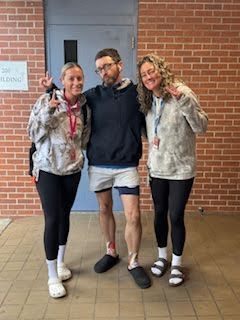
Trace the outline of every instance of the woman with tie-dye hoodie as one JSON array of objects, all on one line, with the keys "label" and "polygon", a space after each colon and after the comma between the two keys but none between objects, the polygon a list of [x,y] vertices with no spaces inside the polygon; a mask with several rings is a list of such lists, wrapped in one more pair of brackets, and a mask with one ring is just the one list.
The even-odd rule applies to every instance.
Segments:
[{"label": "woman with tie-dye hoodie", "polygon": [[34,104],[30,116],[28,124],[28,134],[36,148],[32,156],[33,164],[32,174],[41,201],[44,214],[44,244],[48,274],[48,283],[49,295],[53,298],[59,298],[66,295],[66,289],[62,282],[71,278],[72,274],[71,271],[64,262],[64,256],[68,238],[70,223],[70,213],[77,191],[84,162],[84,158],[83,149],[85,149],[90,135],[91,114],[85,98],[82,93],[84,82],[84,75],[81,66],[73,62],[68,62],[62,67],[61,74],[62,90],[55,90],[52,95],[46,93],[41,95]]},{"label": "woman with tie-dye hoodie", "polygon": [[167,271],[169,264],[167,256],[167,243],[169,227],[168,222],[168,212],[170,217],[172,249],[171,269],[169,279],[169,286],[176,286],[181,285],[184,281],[184,271],[182,267],[182,257],[186,234],[184,220],[184,212],[192,187],[196,171],[196,156],[195,152],[196,146],[196,134],[206,133],[208,122],[207,114],[201,109],[197,98],[193,91],[182,82],[175,80],[173,74],[163,58],[153,54],[148,54],[141,59],[138,64],[138,96],[141,108],[146,117],[147,134],[149,143],[148,167],[150,184],[155,211],[154,225],[156,238],[158,246],[158,260],[152,265],[151,270],[153,275],[160,277]]}]

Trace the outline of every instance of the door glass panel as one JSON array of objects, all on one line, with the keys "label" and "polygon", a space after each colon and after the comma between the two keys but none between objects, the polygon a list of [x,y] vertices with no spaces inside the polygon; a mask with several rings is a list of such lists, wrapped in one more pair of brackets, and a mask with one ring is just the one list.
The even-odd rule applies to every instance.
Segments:
[{"label": "door glass panel", "polygon": [[64,59],[65,63],[70,62],[74,62],[78,63],[77,43],[77,40],[64,40]]}]

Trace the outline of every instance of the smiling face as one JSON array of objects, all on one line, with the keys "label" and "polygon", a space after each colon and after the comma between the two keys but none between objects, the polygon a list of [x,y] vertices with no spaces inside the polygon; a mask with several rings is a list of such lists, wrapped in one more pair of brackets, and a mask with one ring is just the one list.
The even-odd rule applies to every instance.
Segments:
[{"label": "smiling face", "polygon": [[122,61],[116,62],[109,56],[105,56],[96,60],[96,70],[99,75],[103,81],[107,86],[110,86],[121,81],[122,77],[121,75],[122,67]]},{"label": "smiling face", "polygon": [[84,81],[84,76],[82,70],[78,67],[73,67],[68,69],[67,69],[61,79],[63,85],[65,90],[65,95],[68,100],[72,102],[76,101],[79,96],[82,92]]},{"label": "smiling face", "polygon": [[160,72],[156,68],[153,63],[149,62],[145,62],[141,65],[140,70],[140,75],[144,86],[150,91],[152,91],[155,96],[159,97],[160,95],[160,86],[162,79]]}]

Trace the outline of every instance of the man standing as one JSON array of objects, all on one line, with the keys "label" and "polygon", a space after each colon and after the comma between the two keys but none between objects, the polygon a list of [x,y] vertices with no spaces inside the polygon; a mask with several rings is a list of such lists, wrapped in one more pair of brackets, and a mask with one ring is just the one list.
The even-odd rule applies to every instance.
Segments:
[{"label": "man standing", "polygon": [[100,225],[106,241],[106,254],[95,264],[94,269],[98,274],[106,271],[115,265],[119,260],[115,243],[115,232],[116,226],[112,208],[112,187],[117,189],[121,198],[126,219],[125,238],[127,245],[129,258],[128,269],[137,284],[142,288],[148,288],[151,284],[150,279],[138,262],[138,254],[140,246],[142,230],[139,203],[139,178],[137,167],[142,154],[141,131],[144,125],[144,117],[139,111],[139,105],[137,101],[137,97],[136,86],[128,79],[122,77],[123,64],[118,51],[112,48],[107,48],[98,52],[95,57],[96,73],[101,77],[103,84],[89,90],[84,93],[92,112],[92,131],[90,140],[87,149],[87,154],[89,166],[89,176],[90,190],[95,192],[99,204],[100,218]]},{"label": "man standing", "polygon": [[126,219],[125,235],[128,251],[128,270],[137,284],[141,288],[147,288],[151,286],[151,282],[143,267],[138,263],[138,255],[140,246],[142,231],[139,203],[139,177],[137,169],[142,153],[141,131],[145,126],[143,114],[139,110],[139,104],[137,100],[137,94],[136,87],[131,80],[122,77],[123,64],[120,56],[117,50],[112,48],[107,48],[98,52],[95,57],[96,73],[102,78],[102,84],[88,90],[84,93],[91,111],[92,118],[91,127],[91,134],[87,149],[87,155],[89,167],[89,178],[90,190],[95,192],[99,204],[100,220],[100,224],[106,243],[106,254],[95,264],[94,269],[96,273],[102,273],[107,271],[119,262],[119,256],[117,252],[115,238],[116,225],[113,213],[112,189],[113,187],[117,189],[121,198]]}]

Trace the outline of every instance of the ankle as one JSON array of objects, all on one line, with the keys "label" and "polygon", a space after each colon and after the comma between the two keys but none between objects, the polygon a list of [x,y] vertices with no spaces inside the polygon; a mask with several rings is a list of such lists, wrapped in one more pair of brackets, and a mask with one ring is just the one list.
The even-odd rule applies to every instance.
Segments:
[{"label": "ankle", "polygon": [[129,253],[129,260],[128,269],[130,270],[139,266],[138,257],[138,253]]},{"label": "ankle", "polygon": [[107,249],[107,254],[112,256],[116,257],[117,254],[115,241],[109,241],[109,243],[108,241],[106,245]]},{"label": "ankle", "polygon": [[54,279],[58,278],[57,269],[57,260],[55,259],[53,260],[46,260],[48,271],[48,278],[50,279]]},{"label": "ankle", "polygon": [[163,258],[163,259],[167,260],[167,247],[158,247],[158,256],[159,258]]},{"label": "ankle", "polygon": [[182,255],[177,255],[173,253],[172,256],[172,260],[171,265],[174,266],[182,266]]},{"label": "ankle", "polygon": [[58,265],[64,262],[65,251],[66,249],[66,245],[59,245],[57,259],[57,265]]}]

